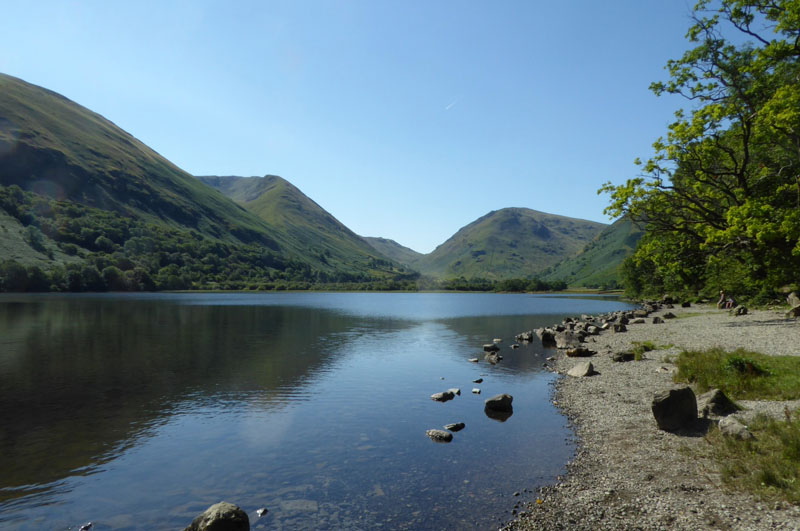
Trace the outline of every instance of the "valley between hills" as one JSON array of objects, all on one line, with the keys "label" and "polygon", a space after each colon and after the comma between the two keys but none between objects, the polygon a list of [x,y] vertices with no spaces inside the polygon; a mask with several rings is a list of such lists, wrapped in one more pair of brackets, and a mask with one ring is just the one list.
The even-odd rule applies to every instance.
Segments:
[{"label": "valley between hills", "polygon": [[119,291],[209,289],[361,289],[390,290],[449,289],[517,291],[571,287],[618,288],[620,263],[631,254],[642,232],[631,222],[623,218],[610,225],[519,208],[506,208],[490,212],[463,227],[429,254],[421,254],[388,238],[359,236],[282,177],[192,176],[105,118],[52,91],[0,73],[0,288],[4,291]]}]

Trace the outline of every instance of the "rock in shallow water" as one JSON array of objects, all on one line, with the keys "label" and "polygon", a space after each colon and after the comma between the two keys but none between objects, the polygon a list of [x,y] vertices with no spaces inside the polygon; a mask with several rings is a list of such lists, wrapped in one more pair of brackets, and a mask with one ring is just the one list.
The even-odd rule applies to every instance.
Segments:
[{"label": "rock in shallow water", "polygon": [[485,408],[490,410],[497,411],[511,411],[512,407],[513,397],[508,394],[500,394],[485,400]]},{"label": "rock in shallow water", "polygon": [[431,429],[426,431],[426,435],[435,442],[448,443],[452,441],[453,437],[452,433],[448,431],[436,429]]},{"label": "rock in shallow water", "polygon": [[221,502],[211,506],[205,511],[196,517],[192,522],[184,531],[249,531],[250,527],[249,518],[247,514],[236,505],[226,502]]},{"label": "rock in shallow water", "polygon": [[441,402],[445,402],[453,399],[456,395],[451,391],[445,391],[437,393],[431,395],[431,399],[435,401]]},{"label": "rock in shallow water", "polygon": [[457,432],[465,428],[465,423],[461,422],[457,422],[459,423],[453,423],[445,425],[444,428],[449,431],[456,432]]}]

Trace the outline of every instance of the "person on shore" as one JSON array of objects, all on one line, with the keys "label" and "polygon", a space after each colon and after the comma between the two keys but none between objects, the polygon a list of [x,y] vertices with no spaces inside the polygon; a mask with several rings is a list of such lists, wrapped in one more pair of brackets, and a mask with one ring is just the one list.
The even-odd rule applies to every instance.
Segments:
[{"label": "person on shore", "polygon": [[727,300],[726,295],[724,290],[720,290],[720,298],[717,304],[717,308],[719,309],[723,309],[726,305],[727,304]]}]

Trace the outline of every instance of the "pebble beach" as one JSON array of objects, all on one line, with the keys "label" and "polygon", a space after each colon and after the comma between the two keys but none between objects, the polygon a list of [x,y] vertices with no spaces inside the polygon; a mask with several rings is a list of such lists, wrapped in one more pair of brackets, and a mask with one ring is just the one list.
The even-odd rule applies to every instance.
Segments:
[{"label": "pebble beach", "polygon": [[[659,430],[650,407],[655,393],[680,386],[673,381],[675,367],[671,362],[681,351],[721,347],[727,350],[742,348],[772,355],[800,356],[800,320],[784,318],[785,309],[751,311],[737,317],[712,305],[696,305],[686,308],[663,308],[649,315],[643,324],[629,324],[622,334],[610,330],[587,338],[586,346],[598,353],[585,359],[567,358],[560,349],[551,363],[552,369],[563,375],[556,384],[552,398],[570,420],[580,444],[567,473],[557,484],[543,488],[532,502],[521,508],[506,530],[553,529],[595,530],[600,529],[800,529],[800,507],[783,502],[766,502],[751,494],[730,490],[723,484],[716,463],[712,460],[703,431],[675,433]],[[790,401],[736,401],[744,409],[732,415],[745,424],[760,412],[783,418],[786,407],[793,411],[800,408],[800,400]],[[637,342],[651,341],[660,348],[646,353],[641,361],[614,362],[611,355],[632,350]],[[587,359],[592,361],[596,374],[580,378],[565,375],[570,368]],[[652,317],[670,312],[676,316],[654,325]]]}]

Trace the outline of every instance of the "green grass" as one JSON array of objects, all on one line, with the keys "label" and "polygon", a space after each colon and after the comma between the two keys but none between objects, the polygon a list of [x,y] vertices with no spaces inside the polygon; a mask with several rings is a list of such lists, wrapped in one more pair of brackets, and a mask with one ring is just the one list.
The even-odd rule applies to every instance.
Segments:
[{"label": "green grass", "polygon": [[800,357],[788,356],[770,356],[741,349],[731,352],[718,348],[701,351],[684,351],[678,356],[676,363],[678,370],[675,380],[694,384],[701,393],[713,388],[719,388],[732,398],[747,400],[791,400],[800,398]]},{"label": "green grass", "polygon": [[712,454],[720,464],[723,481],[731,487],[753,493],[762,498],[770,500],[781,499],[796,504],[800,503],[800,416],[797,411],[792,415],[787,411],[787,420],[781,421],[763,416],[756,418],[748,427],[754,435],[754,439],[744,441],[724,436],[716,429],[707,434],[707,439],[711,444]]},{"label": "green grass", "polygon": [[634,361],[641,361],[644,357],[644,353],[655,350],[662,350],[667,349],[672,347],[672,345],[658,345],[651,341],[636,341],[632,343],[636,346],[633,349]]}]

